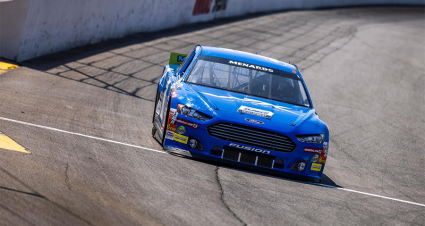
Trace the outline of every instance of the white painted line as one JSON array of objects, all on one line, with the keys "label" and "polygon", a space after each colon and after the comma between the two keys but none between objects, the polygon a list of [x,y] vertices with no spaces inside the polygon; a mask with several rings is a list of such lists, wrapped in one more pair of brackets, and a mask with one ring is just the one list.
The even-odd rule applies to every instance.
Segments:
[{"label": "white painted line", "polygon": [[316,184],[318,185],[331,188],[342,190],[350,192],[357,193],[370,196],[377,197],[379,198],[391,200],[405,203],[425,207],[425,204],[418,203],[404,200],[388,197],[374,194],[358,191],[344,188],[340,187],[338,187],[322,184]]},{"label": "white painted line", "polygon": [[[357,193],[370,196],[377,197],[384,199],[386,199],[401,202],[420,206],[425,207],[425,204],[418,203],[404,200],[388,197],[359,191],[348,189],[341,187],[340,187],[329,185],[304,181],[295,180],[291,179],[286,179],[285,177],[285,180],[299,183],[308,184],[319,186],[336,189],[350,192]],[[240,170],[248,173],[252,173],[260,175],[262,175],[264,174],[252,172],[250,171]],[[266,176],[278,179],[283,179],[280,177],[268,175]]]},{"label": "white painted line", "polygon": [[80,136],[93,139],[104,141],[117,144],[123,145],[136,148],[152,151],[160,153],[166,153],[168,152],[153,149],[140,146],[126,143],[116,141],[102,138],[92,136],[63,130],[50,127],[44,126],[39,125],[25,122],[11,119],[0,117],[1,120],[13,122],[26,125],[32,126],[45,129],[51,130],[64,133]]},{"label": "white painted line", "polygon": [[[102,138],[72,132],[54,128],[25,122],[6,118],[2,117],[0,117],[1,120],[13,122],[20,124],[32,126],[36,127],[65,133],[84,137],[99,140],[117,144],[119,144],[131,147],[162,153],[167,153],[166,151],[162,151],[131,144],[120,142]],[[361,194],[369,196],[376,197],[384,199],[396,201],[409,204],[425,207],[425,204],[418,203],[399,199],[369,193],[353,190],[329,185],[317,183],[304,182],[295,180],[288,179],[286,180],[302,183],[321,186],[345,191],[350,192]],[[270,176],[276,178],[281,179],[283,178],[278,177]],[[247,172],[252,173],[254,172],[244,171]]]}]

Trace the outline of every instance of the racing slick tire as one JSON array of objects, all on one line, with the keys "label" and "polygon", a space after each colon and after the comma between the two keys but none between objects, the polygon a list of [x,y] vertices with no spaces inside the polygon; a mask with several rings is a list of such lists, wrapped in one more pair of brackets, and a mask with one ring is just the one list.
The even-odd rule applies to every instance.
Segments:
[{"label": "racing slick tire", "polygon": [[[153,112],[152,121],[152,135],[155,139],[156,129],[157,131],[155,124],[155,122],[156,110],[159,98],[159,92],[157,87],[157,89],[155,101]],[[159,88],[159,85],[158,86]]]},{"label": "racing slick tire", "polygon": [[159,90],[159,83],[158,85],[156,95],[154,107],[152,119],[152,123],[156,122],[155,121],[155,118],[156,110],[159,98],[159,93],[158,88]]},{"label": "racing slick tire", "polygon": [[166,132],[169,116],[170,109],[171,103],[171,98],[169,98],[168,103],[165,119],[165,123],[162,133],[163,131],[162,135],[163,133],[161,144],[162,147],[164,147],[164,142],[166,134]]}]

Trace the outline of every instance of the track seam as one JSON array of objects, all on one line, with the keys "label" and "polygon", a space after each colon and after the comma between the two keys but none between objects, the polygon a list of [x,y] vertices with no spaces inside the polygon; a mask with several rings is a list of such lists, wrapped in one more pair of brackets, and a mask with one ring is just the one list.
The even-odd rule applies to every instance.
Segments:
[{"label": "track seam", "polygon": [[71,189],[69,182],[68,170],[69,168],[69,163],[67,162],[65,170],[65,183],[67,186],[70,191]]},{"label": "track seam", "polygon": [[219,166],[217,166],[215,170],[216,179],[218,186],[219,184],[220,192],[220,197],[221,201],[226,208],[238,221],[242,223],[243,226],[247,226],[247,225],[241,218],[236,215],[236,213],[231,210],[224,198],[224,191],[222,186],[221,181],[218,174]]}]

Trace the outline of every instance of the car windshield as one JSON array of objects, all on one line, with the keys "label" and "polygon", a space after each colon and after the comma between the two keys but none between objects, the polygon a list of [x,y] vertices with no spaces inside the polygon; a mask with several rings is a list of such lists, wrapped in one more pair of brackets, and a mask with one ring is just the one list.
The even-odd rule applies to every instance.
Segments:
[{"label": "car windshield", "polygon": [[311,107],[302,82],[297,75],[275,69],[271,69],[260,66],[247,63],[220,58],[201,55],[198,59],[189,76],[186,82],[245,94],[274,100],[307,107]]}]

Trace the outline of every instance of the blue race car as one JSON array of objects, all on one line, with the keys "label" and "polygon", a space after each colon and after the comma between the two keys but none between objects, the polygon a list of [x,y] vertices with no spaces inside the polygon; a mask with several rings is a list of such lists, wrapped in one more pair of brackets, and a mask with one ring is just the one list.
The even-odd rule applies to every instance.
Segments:
[{"label": "blue race car", "polygon": [[154,109],[152,134],[163,146],[165,150],[180,153],[188,153],[193,157],[222,162],[255,169],[263,172],[320,182],[328,152],[329,132],[327,125],[318,118],[306,86],[297,66],[259,55],[234,50],[197,45],[189,55],[171,53],[169,65],[165,66],[158,87]]}]

